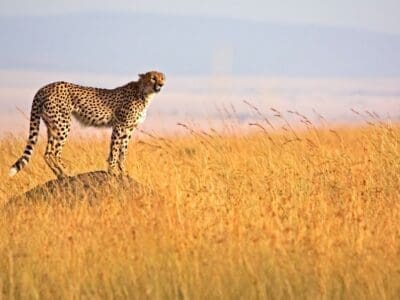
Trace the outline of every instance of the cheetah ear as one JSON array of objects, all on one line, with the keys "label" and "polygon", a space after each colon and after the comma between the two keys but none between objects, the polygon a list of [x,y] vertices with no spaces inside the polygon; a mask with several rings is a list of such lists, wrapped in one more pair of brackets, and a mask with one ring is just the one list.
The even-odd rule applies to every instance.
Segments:
[{"label": "cheetah ear", "polygon": [[145,74],[138,74],[139,78],[141,79],[145,77]]}]

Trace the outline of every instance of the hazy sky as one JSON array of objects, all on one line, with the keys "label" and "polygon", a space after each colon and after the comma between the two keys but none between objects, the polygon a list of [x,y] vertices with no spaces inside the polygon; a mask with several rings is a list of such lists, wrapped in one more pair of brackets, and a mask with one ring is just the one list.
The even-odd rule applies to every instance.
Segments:
[{"label": "hazy sky", "polygon": [[249,0],[245,1],[225,0],[203,0],[199,1],[177,0],[117,0],[113,1],[103,0],[0,0],[0,15],[52,14],[56,13],[97,11],[118,12],[149,12],[170,14],[221,16],[251,20],[290,23],[306,23],[367,29],[375,31],[400,34],[400,0],[278,0]]}]

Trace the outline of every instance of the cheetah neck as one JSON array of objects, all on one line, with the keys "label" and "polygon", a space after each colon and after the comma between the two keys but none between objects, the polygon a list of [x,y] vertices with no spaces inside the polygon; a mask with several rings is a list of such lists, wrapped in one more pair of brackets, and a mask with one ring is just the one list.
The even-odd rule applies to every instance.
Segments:
[{"label": "cheetah neck", "polygon": [[151,103],[154,97],[155,93],[151,93],[149,94],[144,96],[144,101],[145,107],[148,107]]}]

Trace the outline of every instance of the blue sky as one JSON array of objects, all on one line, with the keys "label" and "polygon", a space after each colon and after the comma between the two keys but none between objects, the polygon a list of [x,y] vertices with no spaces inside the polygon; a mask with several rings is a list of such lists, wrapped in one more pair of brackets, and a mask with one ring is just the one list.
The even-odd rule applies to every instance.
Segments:
[{"label": "blue sky", "polygon": [[193,1],[171,0],[166,1],[132,0],[109,1],[101,0],[24,0],[0,0],[0,43],[3,47],[0,59],[0,69],[13,69],[128,74],[135,70],[161,68],[170,74],[201,75],[219,73],[238,75],[299,76],[400,76],[400,0],[324,0],[283,0],[279,1],[257,0],[240,1],[228,0],[211,0]]},{"label": "blue sky", "polygon": [[398,118],[400,65],[400,0],[282,0],[278,1],[260,0],[235,1],[231,0],[205,0],[199,1],[165,0],[108,1],[104,0],[0,0],[0,43],[2,47],[0,61],[0,98],[3,102],[0,111],[0,119],[12,129],[16,123],[26,126],[26,119],[15,117],[16,105],[28,114],[32,97],[39,87],[50,81],[64,80],[92,86],[113,87],[137,78],[137,73],[152,69],[167,73],[168,85],[152,109],[152,114],[169,118],[164,124],[172,125],[186,117],[216,116],[215,109],[234,104],[239,114],[249,117],[249,108],[243,104],[243,99],[248,99],[263,110],[273,107],[284,111],[289,108],[312,116],[314,108],[325,116],[341,121],[353,120],[355,115],[347,113],[350,108],[373,111]]},{"label": "blue sky", "polygon": [[88,0],[84,1],[78,0],[32,0],[28,1],[14,0],[0,0],[0,15],[42,15],[75,12],[105,11],[110,12],[138,12],[187,15],[221,16],[249,20],[298,24],[313,24],[366,29],[375,31],[400,34],[400,0],[300,0],[282,0],[278,1],[260,0],[235,1],[231,0],[204,0],[200,1],[172,0],[165,1],[131,0],[110,1],[106,0]]}]

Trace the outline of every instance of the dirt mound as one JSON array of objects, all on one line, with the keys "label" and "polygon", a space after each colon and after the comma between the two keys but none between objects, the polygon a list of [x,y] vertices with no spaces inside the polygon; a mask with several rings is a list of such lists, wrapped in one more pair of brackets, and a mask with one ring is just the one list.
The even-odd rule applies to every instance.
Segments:
[{"label": "dirt mound", "polygon": [[87,201],[92,204],[99,200],[107,198],[107,196],[123,200],[130,200],[142,198],[146,195],[150,195],[154,196],[155,194],[152,190],[144,186],[129,176],[122,176],[118,177],[112,176],[104,171],[96,171],[92,172],[84,173],[78,175],[49,181],[28,191],[23,194],[13,197],[7,202],[6,206],[24,205],[38,201],[74,203],[78,200]]}]

